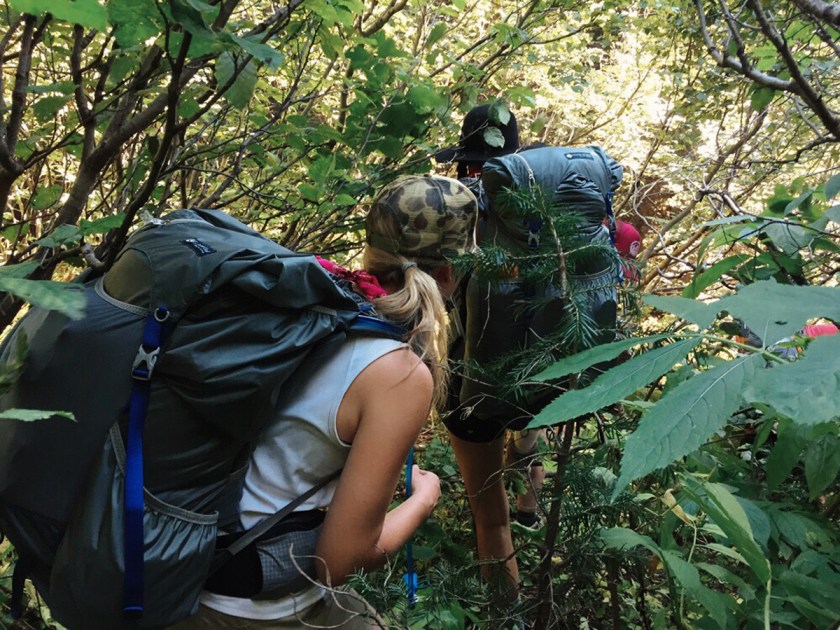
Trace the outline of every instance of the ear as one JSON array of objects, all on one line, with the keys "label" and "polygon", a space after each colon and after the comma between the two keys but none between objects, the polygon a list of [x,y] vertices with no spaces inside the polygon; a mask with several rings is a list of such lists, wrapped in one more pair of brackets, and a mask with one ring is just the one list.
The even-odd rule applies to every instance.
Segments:
[{"label": "ear", "polygon": [[451,297],[455,290],[457,285],[455,273],[451,264],[447,263],[432,270],[431,275],[435,279],[437,284],[444,299]]},{"label": "ear", "polygon": [[454,271],[450,263],[445,263],[445,264],[434,269],[431,274],[440,286],[445,286],[452,282],[454,278]]}]

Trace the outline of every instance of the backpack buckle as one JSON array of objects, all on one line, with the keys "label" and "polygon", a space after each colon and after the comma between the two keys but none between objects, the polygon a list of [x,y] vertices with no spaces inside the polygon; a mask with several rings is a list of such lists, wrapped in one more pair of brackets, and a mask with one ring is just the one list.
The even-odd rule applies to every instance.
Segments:
[{"label": "backpack buckle", "polygon": [[144,381],[150,380],[154,370],[160,351],[160,347],[156,347],[148,352],[141,343],[133,362],[131,375],[135,380]]}]

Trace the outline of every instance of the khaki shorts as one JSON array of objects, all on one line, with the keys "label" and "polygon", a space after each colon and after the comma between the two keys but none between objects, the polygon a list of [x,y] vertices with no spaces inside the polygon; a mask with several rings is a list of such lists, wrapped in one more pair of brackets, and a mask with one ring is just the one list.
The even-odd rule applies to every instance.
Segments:
[{"label": "khaki shorts", "polygon": [[198,630],[221,629],[231,630],[253,628],[283,630],[314,628],[340,628],[351,630],[385,629],[387,627],[377,614],[363,598],[352,589],[338,589],[294,616],[273,620],[254,620],[231,616],[201,605],[197,614],[173,626],[168,630]]}]

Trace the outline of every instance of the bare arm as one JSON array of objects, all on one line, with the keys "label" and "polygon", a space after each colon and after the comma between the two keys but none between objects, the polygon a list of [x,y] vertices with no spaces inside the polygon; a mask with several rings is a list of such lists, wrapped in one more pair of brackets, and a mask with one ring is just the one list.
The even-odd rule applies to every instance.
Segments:
[{"label": "bare arm", "polygon": [[316,550],[319,577],[323,582],[335,585],[343,583],[348,575],[360,569],[374,569],[385,563],[385,555],[397,551],[429,515],[441,493],[436,475],[416,470],[412,497],[388,513],[405,459],[427,418],[432,395],[432,375],[414,353],[406,349],[389,353],[369,365],[352,384],[340,406],[337,421],[340,436],[353,444],[330,506]]}]

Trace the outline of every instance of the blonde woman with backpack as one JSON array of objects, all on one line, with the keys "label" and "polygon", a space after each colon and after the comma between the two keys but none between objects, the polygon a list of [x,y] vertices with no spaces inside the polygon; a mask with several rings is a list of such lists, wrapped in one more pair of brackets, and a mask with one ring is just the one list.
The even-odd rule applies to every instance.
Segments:
[{"label": "blonde woman with backpack", "polygon": [[260,438],[250,461],[240,506],[242,527],[247,530],[340,469],[340,476],[315,492],[263,540],[238,555],[209,580],[199,613],[176,628],[216,628],[381,627],[381,620],[357,594],[339,588],[352,573],[379,568],[406,543],[416,528],[429,517],[441,493],[436,474],[413,467],[411,497],[389,510],[408,453],[426,421],[431,407],[445,399],[447,350],[444,299],[455,289],[455,276],[446,256],[464,251],[476,212],[476,198],[462,183],[444,176],[404,176],[381,190],[367,215],[363,274],[341,273],[364,290],[379,314],[407,330],[405,341],[351,334],[336,354],[323,358],[316,372],[286,391],[276,409],[274,420]]}]

